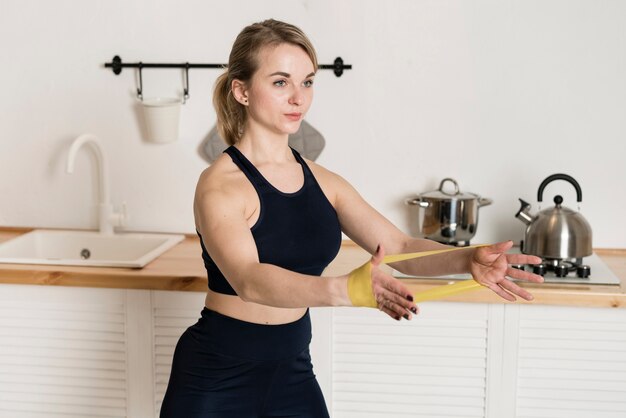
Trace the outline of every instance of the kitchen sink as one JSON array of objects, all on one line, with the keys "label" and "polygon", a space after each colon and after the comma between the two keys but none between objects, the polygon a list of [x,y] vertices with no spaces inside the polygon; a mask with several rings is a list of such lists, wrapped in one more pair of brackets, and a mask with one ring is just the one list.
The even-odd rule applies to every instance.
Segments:
[{"label": "kitchen sink", "polygon": [[35,264],[82,266],[141,268],[161,254],[183,240],[185,235],[142,233],[128,233],[102,234],[96,231],[44,230],[34,230],[0,244],[0,263]]}]

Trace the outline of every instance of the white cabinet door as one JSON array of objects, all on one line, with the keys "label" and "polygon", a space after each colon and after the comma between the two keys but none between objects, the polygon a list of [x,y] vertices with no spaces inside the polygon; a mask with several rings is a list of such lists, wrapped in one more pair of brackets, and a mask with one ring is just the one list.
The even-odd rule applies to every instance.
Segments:
[{"label": "white cabinet door", "polygon": [[488,329],[490,316],[501,322],[502,310],[495,304],[496,313],[492,312],[489,304],[445,303],[424,303],[420,305],[421,313],[411,321],[396,322],[381,312],[371,309],[340,308],[334,310],[333,320],[332,387],[332,417],[340,418],[437,417],[484,417],[486,408],[486,384],[488,372]]},{"label": "white cabinet door", "polygon": [[90,289],[46,286],[2,285],[0,290],[0,416],[13,418],[26,417],[55,417],[74,418],[78,416],[127,417],[127,373],[126,318],[126,291],[111,289]]},{"label": "white cabinet door", "polygon": [[[313,337],[311,348],[315,370],[333,417],[385,418],[392,417],[481,417],[556,418],[567,417],[622,418],[626,416],[626,310],[577,307],[448,303],[422,303],[421,312],[414,320],[397,322],[373,309],[339,308],[312,309]],[[157,416],[169,377],[174,347],[183,331],[198,320],[204,303],[204,293],[75,288],[50,286],[2,285],[0,290],[0,417],[64,418],[90,416],[135,418]]]},{"label": "white cabinet door", "polygon": [[516,393],[516,417],[521,418],[543,417],[548,418],[622,418],[626,417],[626,310],[616,309],[582,308],[549,306],[509,306],[510,316],[519,318]]}]

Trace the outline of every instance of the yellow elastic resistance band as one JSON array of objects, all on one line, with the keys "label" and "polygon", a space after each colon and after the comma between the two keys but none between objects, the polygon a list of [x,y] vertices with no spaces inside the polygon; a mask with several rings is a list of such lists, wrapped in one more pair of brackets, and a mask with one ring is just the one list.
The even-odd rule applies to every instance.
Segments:
[{"label": "yellow elastic resistance band", "polygon": [[[373,294],[371,280],[371,262],[369,261],[364,264],[350,273],[348,281],[348,293],[353,306],[357,306],[377,308],[378,305]],[[450,285],[439,286],[414,295],[414,302],[439,299],[453,294],[476,289],[483,287],[473,279],[469,279]],[[417,258],[425,257],[443,253],[471,248],[479,248],[490,244],[481,244],[472,246],[401,254],[391,255],[384,256],[382,263],[387,264]]]}]

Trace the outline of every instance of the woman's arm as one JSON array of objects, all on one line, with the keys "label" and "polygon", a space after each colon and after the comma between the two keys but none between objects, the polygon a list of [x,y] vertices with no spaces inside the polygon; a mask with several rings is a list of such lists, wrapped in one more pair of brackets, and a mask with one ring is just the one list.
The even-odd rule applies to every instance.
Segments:
[{"label": "woman's arm", "polygon": [[274,307],[295,308],[311,306],[344,306],[349,304],[347,293],[342,291],[347,279],[342,277],[334,277],[323,280],[319,277],[300,274],[272,265],[259,262],[257,250],[252,234],[244,216],[244,207],[239,194],[208,187],[196,197],[196,206],[199,215],[196,219],[204,244],[217,266],[241,299]]},{"label": "woman's arm", "polygon": [[[487,287],[506,300],[515,301],[515,294],[527,300],[532,300],[532,295],[511,281],[507,277],[539,283],[544,281],[541,276],[520,270],[511,268],[508,264],[533,264],[542,262],[540,258],[522,254],[504,254],[513,246],[511,241],[480,248],[472,248],[390,264],[392,267],[404,273],[419,276],[431,276],[461,273],[471,273],[475,280]],[[344,233],[362,247],[371,253],[376,246],[381,243],[387,248],[389,254],[407,253],[450,248],[450,247],[430,240],[414,238],[404,233],[368,204],[348,182],[338,176],[342,191],[336,195],[336,207]]]},{"label": "woman's arm", "polygon": [[[208,180],[197,191],[194,206],[196,213],[196,222],[206,247],[215,263],[242,300],[270,306],[284,308],[293,308],[323,306],[352,306],[347,289],[348,274],[334,277],[323,277],[300,274],[274,265],[259,262],[257,250],[253,237],[245,217],[245,203],[241,192],[233,191],[234,187],[230,187]],[[410,293],[405,285],[392,278],[381,274],[375,268],[377,277],[375,281],[379,289],[379,296],[388,314],[396,319],[407,314],[407,309],[416,311],[416,305],[405,298]]]}]

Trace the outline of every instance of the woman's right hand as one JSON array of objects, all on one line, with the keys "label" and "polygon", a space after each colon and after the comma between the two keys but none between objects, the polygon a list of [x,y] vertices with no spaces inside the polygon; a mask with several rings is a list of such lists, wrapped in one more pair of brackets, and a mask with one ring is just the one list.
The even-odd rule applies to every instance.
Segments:
[{"label": "woman's right hand", "polygon": [[385,255],[383,246],[379,245],[376,252],[371,259],[371,282],[372,292],[376,301],[378,309],[384,312],[394,319],[399,320],[403,317],[408,320],[412,319],[412,314],[416,314],[420,311],[417,306],[413,301],[413,297],[407,286],[399,280],[384,272],[379,268]]}]

